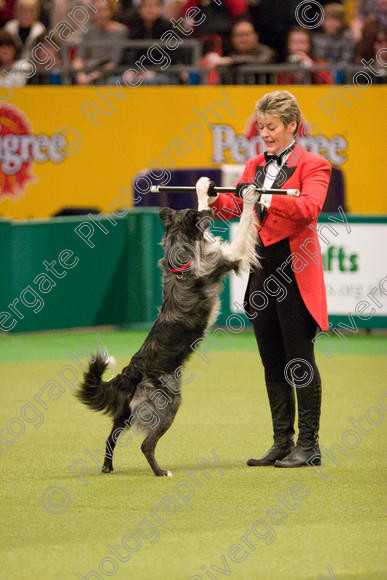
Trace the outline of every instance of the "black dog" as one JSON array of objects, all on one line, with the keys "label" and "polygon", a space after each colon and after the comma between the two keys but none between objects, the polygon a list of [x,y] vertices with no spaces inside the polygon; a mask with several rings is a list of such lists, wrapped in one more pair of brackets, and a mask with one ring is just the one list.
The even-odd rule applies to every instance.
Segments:
[{"label": "black dog", "polygon": [[106,451],[102,473],[113,472],[113,453],[117,438],[124,430],[133,424],[146,433],[141,448],[156,476],[172,476],[169,471],[161,469],[155,458],[155,448],[158,441],[171,425],[181,402],[180,381],[182,366],[193,351],[192,346],[216,320],[219,312],[219,295],[224,275],[232,270],[238,272],[244,268],[257,265],[255,250],[256,232],[253,220],[253,204],[245,201],[236,236],[231,244],[222,242],[220,238],[213,238],[207,230],[212,212],[208,209],[208,200],[204,192],[207,178],[201,178],[197,187],[201,211],[189,209],[177,211],[167,208],[161,209],[159,214],[165,229],[162,241],[164,256],[159,262],[163,272],[163,299],[159,314],[142,347],[132,358],[129,365],[107,383],[100,378],[109,364],[99,353],[85,374],[83,383],[75,395],[92,410],[108,412],[113,418],[112,430],[106,442]]}]

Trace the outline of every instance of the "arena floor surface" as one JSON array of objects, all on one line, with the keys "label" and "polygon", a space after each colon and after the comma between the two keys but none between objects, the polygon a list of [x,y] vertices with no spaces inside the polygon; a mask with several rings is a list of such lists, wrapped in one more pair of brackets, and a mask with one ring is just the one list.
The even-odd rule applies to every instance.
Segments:
[{"label": "arena floor surface", "polygon": [[[386,388],[387,362],[387,337],[383,335],[354,335],[329,359],[320,352],[318,362],[323,381],[323,402],[320,441],[326,450],[336,443],[345,453],[334,452],[335,462],[324,453],[325,465],[320,469],[247,468],[245,459],[263,453],[271,444],[271,424],[261,366],[252,334],[247,331],[223,343],[223,350],[213,345],[208,352],[209,364],[196,354],[187,363],[194,377],[183,389],[183,404],[170,431],[161,439],[156,453],[161,465],[172,470],[173,478],[155,478],[139,448],[140,438],[135,436],[117,449],[114,475],[97,474],[103,446],[111,424],[110,418],[87,410],[72,394],[76,365],[69,355],[96,343],[95,330],[87,332],[63,332],[1,336],[0,341],[1,552],[0,578],[8,580],[99,578],[193,580],[221,578],[279,580],[341,579],[374,580],[386,578],[383,502],[386,489],[384,452],[386,399],[380,400]],[[145,332],[99,330],[99,336],[121,368],[142,343]],[[350,419],[360,422],[356,428]]]}]

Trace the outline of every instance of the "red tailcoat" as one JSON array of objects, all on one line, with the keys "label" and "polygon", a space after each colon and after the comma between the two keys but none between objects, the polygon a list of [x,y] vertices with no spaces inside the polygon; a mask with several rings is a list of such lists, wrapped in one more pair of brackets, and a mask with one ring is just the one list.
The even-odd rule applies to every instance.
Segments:
[{"label": "red tailcoat", "polygon": [[[291,154],[287,163],[271,187],[285,189],[300,189],[300,197],[292,197],[273,195],[270,207],[267,211],[259,228],[259,234],[263,245],[267,246],[288,238],[291,252],[292,266],[301,296],[308,310],[322,330],[328,330],[327,304],[321,252],[317,232],[317,219],[322,209],[327,192],[331,171],[331,165],[321,157],[301,149],[298,144]],[[212,205],[217,219],[222,219],[217,213],[222,210],[223,221],[234,217],[237,210],[241,213],[243,206],[242,200],[232,194],[220,194]],[[264,155],[262,154],[249,160],[238,183],[254,182],[262,187],[265,175],[263,169],[265,164]],[[278,279],[283,280],[280,274]]]}]

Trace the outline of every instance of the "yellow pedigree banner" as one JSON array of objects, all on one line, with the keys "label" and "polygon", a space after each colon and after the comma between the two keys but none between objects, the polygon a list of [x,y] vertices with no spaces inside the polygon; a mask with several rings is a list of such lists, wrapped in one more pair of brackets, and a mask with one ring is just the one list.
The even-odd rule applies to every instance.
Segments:
[{"label": "yellow pedigree banner", "polygon": [[[118,84],[110,87],[28,87],[13,90],[12,99],[0,101],[0,216],[15,218],[42,218],[51,216],[66,207],[95,207],[104,211],[112,211],[112,201],[120,197],[130,204],[135,196],[132,187],[134,177],[145,171],[154,171],[151,181],[156,185],[166,183],[171,170],[216,168],[224,164],[243,163],[262,149],[262,144],[251,123],[255,102],[266,92],[278,88],[290,90],[298,99],[309,128],[309,134],[302,143],[314,152],[324,156],[335,166],[341,177],[347,211],[360,214],[387,214],[386,188],[384,176],[386,121],[383,111],[387,95],[387,87],[374,86],[364,90],[336,87],[334,92],[328,87],[219,86],[175,87],[123,87]],[[145,196],[149,187],[150,179],[139,179],[136,183]]]}]

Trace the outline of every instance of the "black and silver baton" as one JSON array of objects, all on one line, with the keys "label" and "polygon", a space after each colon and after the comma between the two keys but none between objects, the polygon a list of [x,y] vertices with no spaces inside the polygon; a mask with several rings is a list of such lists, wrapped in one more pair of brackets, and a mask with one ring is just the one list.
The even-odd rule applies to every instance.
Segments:
[{"label": "black and silver baton", "polygon": [[[150,188],[150,193],[196,193],[196,188],[193,186],[159,186],[155,185]],[[265,194],[284,195],[289,196],[296,197],[300,196],[300,191],[296,189],[273,189],[255,188],[255,192],[259,194]],[[235,187],[214,187],[213,190],[216,193],[235,193],[238,189]]]}]

